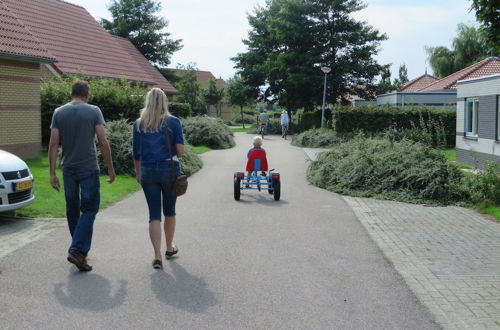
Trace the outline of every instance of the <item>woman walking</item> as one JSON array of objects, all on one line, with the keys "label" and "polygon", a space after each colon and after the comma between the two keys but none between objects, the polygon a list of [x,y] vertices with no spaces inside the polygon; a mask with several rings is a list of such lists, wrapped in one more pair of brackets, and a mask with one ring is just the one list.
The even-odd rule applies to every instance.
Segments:
[{"label": "woman walking", "polygon": [[179,119],[169,114],[167,97],[161,89],[153,88],[147,94],[144,108],[141,111],[140,118],[135,121],[133,128],[133,155],[136,178],[142,187],[146,198],[149,210],[149,232],[154,251],[154,259],[152,264],[155,269],[162,268],[161,239],[162,241],[161,218],[162,209],[164,217],[164,229],[166,241],[166,248],[165,257],[169,259],[177,253],[178,249],[173,243],[176,221],[175,213],[176,196],[171,193],[173,181],[180,173],[179,158],[184,154],[184,142],[182,125]]}]

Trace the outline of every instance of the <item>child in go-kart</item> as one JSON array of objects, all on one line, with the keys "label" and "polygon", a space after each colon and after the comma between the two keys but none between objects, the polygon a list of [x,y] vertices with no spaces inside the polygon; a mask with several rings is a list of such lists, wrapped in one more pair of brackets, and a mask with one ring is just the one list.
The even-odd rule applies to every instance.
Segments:
[{"label": "child in go-kart", "polygon": [[[251,176],[253,171],[260,170],[262,176],[267,176],[266,172],[268,169],[267,159],[265,150],[262,147],[262,138],[259,136],[255,136],[253,139],[253,147],[248,151],[247,156],[247,164],[246,169],[248,172],[248,176]],[[255,160],[259,160],[260,165],[259,169],[254,169]]]}]

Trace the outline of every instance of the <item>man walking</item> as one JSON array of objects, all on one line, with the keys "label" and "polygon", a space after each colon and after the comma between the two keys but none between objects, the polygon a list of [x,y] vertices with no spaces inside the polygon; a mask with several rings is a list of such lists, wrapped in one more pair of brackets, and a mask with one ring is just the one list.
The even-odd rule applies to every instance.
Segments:
[{"label": "man walking", "polygon": [[55,173],[59,143],[62,147],[62,153],[61,164],[63,176],[66,204],[66,212],[69,229],[72,237],[72,242],[69,249],[67,260],[72,263],[81,271],[92,271],[92,266],[88,264],[86,258],[90,249],[93,230],[93,224],[99,208],[100,199],[99,180],[99,170],[95,143],[93,138],[97,137],[100,148],[109,176],[108,183],[112,183],[116,179],[109,145],[105,135],[103,115],[97,106],[87,104],[90,94],[90,87],[86,81],[76,81],[72,86],[72,101],[56,109],[52,119],[49,149],[50,181],[53,188],[58,191],[60,190],[59,180]]}]

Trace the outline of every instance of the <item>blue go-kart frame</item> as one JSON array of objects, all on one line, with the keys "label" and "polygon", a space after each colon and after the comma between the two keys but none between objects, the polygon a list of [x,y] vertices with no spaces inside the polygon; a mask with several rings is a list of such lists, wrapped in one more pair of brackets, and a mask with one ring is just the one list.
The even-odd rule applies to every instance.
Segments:
[{"label": "blue go-kart frame", "polygon": [[274,200],[278,201],[280,198],[281,187],[280,178],[280,174],[271,169],[268,173],[268,175],[259,175],[258,170],[252,171],[250,175],[245,175],[245,172],[238,172],[234,173],[234,199],[238,201],[240,198],[242,190],[256,190],[260,191],[263,189],[268,191],[268,193],[274,195]]}]

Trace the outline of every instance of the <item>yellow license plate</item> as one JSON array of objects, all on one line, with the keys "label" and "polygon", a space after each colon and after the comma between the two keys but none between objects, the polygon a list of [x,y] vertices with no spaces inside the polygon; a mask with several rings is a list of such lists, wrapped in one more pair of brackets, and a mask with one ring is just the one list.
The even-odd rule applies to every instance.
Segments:
[{"label": "yellow license plate", "polygon": [[27,181],[17,182],[16,185],[16,191],[20,191],[30,189],[33,185],[32,179]]}]

